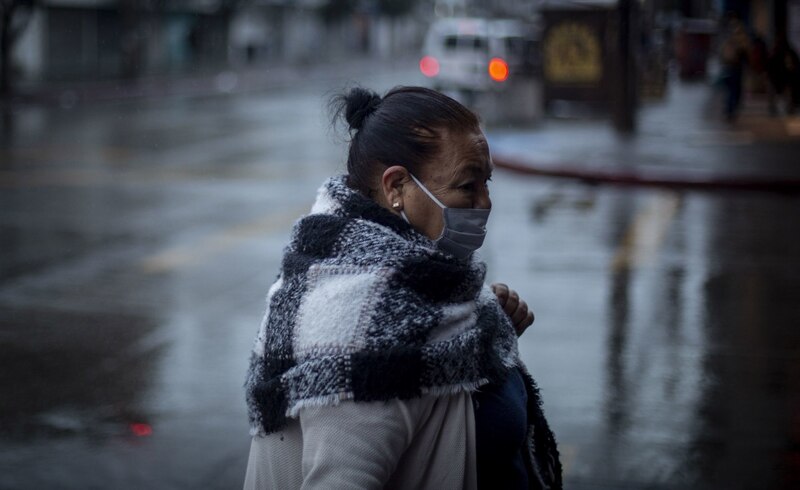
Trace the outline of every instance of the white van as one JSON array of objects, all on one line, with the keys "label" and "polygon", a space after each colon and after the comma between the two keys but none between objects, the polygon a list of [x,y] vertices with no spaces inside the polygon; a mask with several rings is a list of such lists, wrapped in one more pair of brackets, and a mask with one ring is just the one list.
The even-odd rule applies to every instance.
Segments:
[{"label": "white van", "polygon": [[434,22],[427,33],[420,62],[420,71],[429,78],[433,87],[443,92],[474,92],[503,91],[520,79],[535,77],[540,72],[539,27],[536,23],[529,23],[516,20],[473,18],[444,18]]}]

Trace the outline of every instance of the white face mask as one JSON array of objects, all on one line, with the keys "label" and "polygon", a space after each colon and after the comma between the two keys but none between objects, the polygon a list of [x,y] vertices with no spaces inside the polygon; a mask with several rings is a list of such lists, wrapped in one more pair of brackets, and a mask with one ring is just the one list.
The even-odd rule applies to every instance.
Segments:
[{"label": "white face mask", "polygon": [[[441,234],[435,241],[440,249],[460,259],[466,259],[476,250],[482,246],[486,233],[486,225],[491,209],[459,208],[453,208],[443,205],[414,175],[409,173],[414,182],[442,209],[444,226]],[[410,224],[405,212],[400,210],[402,217]]]}]

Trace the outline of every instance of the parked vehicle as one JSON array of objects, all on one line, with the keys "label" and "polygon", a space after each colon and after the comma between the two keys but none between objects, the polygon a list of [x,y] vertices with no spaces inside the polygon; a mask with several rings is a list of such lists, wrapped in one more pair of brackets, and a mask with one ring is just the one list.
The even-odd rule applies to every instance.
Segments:
[{"label": "parked vehicle", "polygon": [[523,79],[538,76],[541,68],[541,57],[539,51],[539,28],[537,24],[518,20],[474,18],[447,18],[435,21],[427,33],[420,62],[421,73],[430,78],[434,88],[447,92],[476,93],[507,90],[509,86]]}]

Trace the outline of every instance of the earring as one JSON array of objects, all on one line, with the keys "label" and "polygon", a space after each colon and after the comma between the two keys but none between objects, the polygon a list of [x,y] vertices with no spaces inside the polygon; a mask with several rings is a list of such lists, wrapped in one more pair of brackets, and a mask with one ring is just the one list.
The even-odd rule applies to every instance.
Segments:
[{"label": "earring", "polygon": [[400,203],[396,202],[391,206],[395,209],[398,209],[400,207]]}]

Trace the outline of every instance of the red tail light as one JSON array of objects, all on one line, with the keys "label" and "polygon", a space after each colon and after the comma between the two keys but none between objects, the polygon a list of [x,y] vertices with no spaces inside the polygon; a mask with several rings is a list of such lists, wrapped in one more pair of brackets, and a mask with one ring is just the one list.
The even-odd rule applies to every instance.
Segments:
[{"label": "red tail light", "polygon": [[149,424],[145,423],[130,423],[130,429],[133,434],[139,437],[144,437],[152,435],[152,428]]},{"label": "red tail light", "polygon": [[430,77],[434,77],[438,75],[439,71],[439,63],[437,59],[431,56],[424,56],[420,61],[419,66],[421,71],[425,76]]},{"label": "red tail light", "polygon": [[489,63],[488,67],[488,71],[491,78],[495,81],[500,82],[504,81],[508,78],[509,70],[506,61],[501,58],[492,58]]}]

